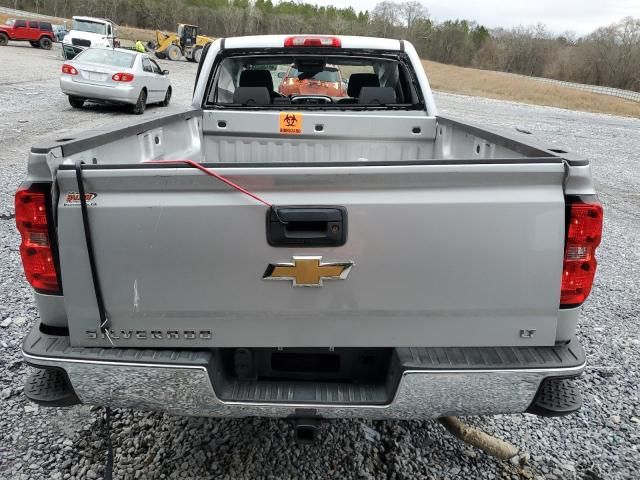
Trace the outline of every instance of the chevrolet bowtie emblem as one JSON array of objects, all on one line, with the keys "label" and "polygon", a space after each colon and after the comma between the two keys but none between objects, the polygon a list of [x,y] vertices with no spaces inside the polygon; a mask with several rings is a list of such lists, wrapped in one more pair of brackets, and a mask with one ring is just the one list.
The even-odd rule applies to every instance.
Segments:
[{"label": "chevrolet bowtie emblem", "polygon": [[323,263],[321,256],[293,256],[293,263],[285,263],[269,264],[263,276],[263,279],[270,280],[286,280],[293,281],[293,286],[314,287],[319,287],[323,285],[322,281],[326,279],[333,280],[341,280],[346,278],[354,264],[352,261]]}]

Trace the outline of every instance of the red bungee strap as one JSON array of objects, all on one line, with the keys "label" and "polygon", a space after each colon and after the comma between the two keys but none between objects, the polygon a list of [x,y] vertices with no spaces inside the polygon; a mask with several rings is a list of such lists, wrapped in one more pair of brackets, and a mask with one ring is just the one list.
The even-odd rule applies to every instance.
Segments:
[{"label": "red bungee strap", "polygon": [[266,201],[260,197],[247,190],[226,178],[213,170],[209,169],[194,161],[190,160],[148,160],[143,163],[181,164],[186,164],[203,172],[219,180],[246,195],[252,198],[268,207],[272,207],[272,204]]}]

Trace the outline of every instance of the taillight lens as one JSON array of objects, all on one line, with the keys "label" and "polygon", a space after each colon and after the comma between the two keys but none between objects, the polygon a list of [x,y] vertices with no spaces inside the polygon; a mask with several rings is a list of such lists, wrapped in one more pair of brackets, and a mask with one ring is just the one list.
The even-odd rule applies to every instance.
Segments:
[{"label": "taillight lens", "polygon": [[597,266],[595,255],[596,249],[601,242],[603,221],[603,212],[601,204],[594,198],[588,198],[567,197],[567,232],[561,288],[561,306],[565,308],[575,307],[583,303],[590,294]]},{"label": "taillight lens", "polygon": [[295,36],[291,37],[287,37],[284,43],[284,47],[330,47],[341,48],[341,41],[338,37],[322,36]]},{"label": "taillight lens", "polygon": [[62,67],[62,73],[72,75],[77,75],[78,73],[77,69],[71,65],[69,64],[63,64]]},{"label": "taillight lens", "polygon": [[45,184],[34,184],[20,187],[15,196],[15,216],[17,228],[21,235],[20,253],[26,277],[33,288],[42,293],[53,294],[58,294],[60,290],[57,267],[51,241],[49,225],[49,215],[47,211],[47,200],[49,196],[48,191],[51,185]]},{"label": "taillight lens", "polygon": [[116,81],[117,82],[129,82],[133,81],[134,77],[134,75],[129,73],[117,73],[112,76],[112,80]]}]

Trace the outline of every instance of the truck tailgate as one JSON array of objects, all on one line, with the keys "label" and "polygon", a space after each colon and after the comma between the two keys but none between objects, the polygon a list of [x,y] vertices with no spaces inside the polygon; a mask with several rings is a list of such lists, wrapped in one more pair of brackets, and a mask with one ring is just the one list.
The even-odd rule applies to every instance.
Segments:
[{"label": "truck tailgate", "polygon": [[[378,166],[213,166],[218,172],[276,205],[342,206],[346,209],[348,237],[344,246],[272,247],[266,241],[266,206],[197,170],[163,165],[85,166],[83,172],[94,253],[113,340],[117,346],[180,347],[453,346],[553,345],[556,333],[565,233],[563,184],[564,168],[559,158],[509,161],[447,161]],[[70,165],[59,169],[58,240],[64,298],[73,346],[110,345],[98,329],[99,318],[88,259],[75,173]],[[345,279],[323,281],[319,288],[296,288],[291,281],[266,281],[263,277],[270,265],[292,264],[297,256],[322,256],[321,262],[354,263]],[[536,331],[529,337],[523,331]]]}]

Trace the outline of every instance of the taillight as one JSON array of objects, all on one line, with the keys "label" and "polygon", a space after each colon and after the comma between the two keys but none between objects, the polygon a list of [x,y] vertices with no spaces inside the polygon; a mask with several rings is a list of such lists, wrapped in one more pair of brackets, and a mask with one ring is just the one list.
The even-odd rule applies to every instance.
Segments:
[{"label": "taillight", "polygon": [[116,81],[117,82],[130,82],[134,79],[134,75],[129,73],[117,73],[112,76],[112,80]]},{"label": "taillight", "polygon": [[52,246],[49,221],[50,217],[47,209],[50,185],[46,184],[32,184],[28,186],[21,186],[15,194],[15,216],[17,228],[21,236],[20,252],[26,277],[33,288],[42,293],[53,294],[58,294],[60,290],[57,265]]},{"label": "taillight", "polygon": [[62,73],[68,74],[71,75],[77,75],[78,73],[77,69],[71,65],[69,64],[63,64],[62,67]]},{"label": "taillight", "polygon": [[584,302],[589,295],[592,287],[597,265],[595,255],[596,249],[601,242],[603,221],[603,212],[601,204],[595,197],[588,198],[584,197],[567,197],[567,228],[561,288],[561,307],[568,308],[577,306]]},{"label": "taillight", "polygon": [[341,48],[341,41],[338,37],[322,36],[295,36],[291,37],[287,37],[284,42],[284,47],[330,47]]}]

